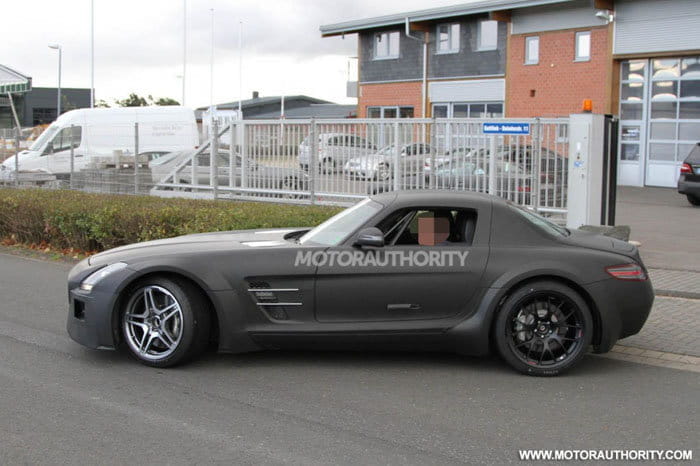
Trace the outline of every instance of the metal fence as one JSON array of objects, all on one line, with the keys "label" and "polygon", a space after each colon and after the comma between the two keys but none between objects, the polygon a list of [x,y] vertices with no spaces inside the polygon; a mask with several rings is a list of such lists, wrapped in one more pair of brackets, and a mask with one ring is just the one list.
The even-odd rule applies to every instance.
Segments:
[{"label": "metal fence", "polygon": [[[144,129],[134,125],[114,135],[115,147],[108,156],[97,157],[75,154],[73,142],[68,143],[70,167],[43,185],[99,192],[148,194],[169,197],[266,200],[297,203],[349,205],[368,195],[393,190],[438,189],[474,191],[495,194],[555,218],[565,219],[567,209],[568,153],[568,119],[400,119],[282,120],[261,120],[239,121],[222,128],[213,126],[211,135],[199,148],[176,152],[139,150],[139,136]],[[524,135],[484,134],[484,123],[528,123],[529,131]],[[30,174],[24,174],[20,163],[19,184],[33,184]]]}]

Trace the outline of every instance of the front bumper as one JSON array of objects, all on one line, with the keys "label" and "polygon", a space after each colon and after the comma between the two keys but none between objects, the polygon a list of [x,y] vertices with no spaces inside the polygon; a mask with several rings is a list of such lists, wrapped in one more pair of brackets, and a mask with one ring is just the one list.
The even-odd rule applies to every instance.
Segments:
[{"label": "front bumper", "polygon": [[605,280],[586,285],[585,288],[595,304],[599,318],[597,324],[599,338],[594,342],[595,352],[602,353],[609,351],[618,340],[638,333],[644,325],[651,311],[654,299],[654,292],[650,280],[640,281],[630,281],[611,279]]},{"label": "front bumper", "polygon": [[89,293],[80,289],[80,283],[88,276],[101,267],[90,266],[86,259],[75,266],[69,274],[68,283],[68,303],[67,330],[70,337],[77,342],[87,347],[95,349],[114,349],[119,342],[114,329],[119,328],[114,321],[117,315],[113,312],[116,308],[120,290],[125,282],[126,284],[136,271],[126,268],[109,275],[97,284]]}]

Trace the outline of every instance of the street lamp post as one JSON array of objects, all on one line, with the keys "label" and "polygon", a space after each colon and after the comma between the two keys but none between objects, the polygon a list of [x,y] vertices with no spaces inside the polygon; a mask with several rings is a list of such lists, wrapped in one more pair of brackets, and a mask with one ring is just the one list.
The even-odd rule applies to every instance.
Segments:
[{"label": "street lamp post", "polygon": [[56,50],[58,50],[58,77],[57,100],[57,119],[61,114],[61,79],[62,57],[62,47],[58,44],[50,44],[49,48]]}]

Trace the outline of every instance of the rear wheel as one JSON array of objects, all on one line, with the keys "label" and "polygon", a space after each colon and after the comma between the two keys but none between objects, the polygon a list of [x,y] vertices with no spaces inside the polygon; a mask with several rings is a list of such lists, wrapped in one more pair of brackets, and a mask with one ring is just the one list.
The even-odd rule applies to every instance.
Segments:
[{"label": "rear wheel", "polygon": [[696,206],[700,205],[700,197],[688,194],[687,197],[689,203],[695,206]]},{"label": "rear wheel", "polygon": [[566,371],[578,363],[585,354],[592,340],[593,323],[590,311],[584,300],[572,289],[558,282],[542,280],[530,283],[515,290],[504,303],[497,317],[494,329],[495,341],[500,355],[515,369],[525,374],[539,376],[554,376]]},{"label": "rear wheel", "polygon": [[158,277],[151,277],[138,283],[127,291],[127,299],[120,321],[123,338],[130,353],[141,362],[147,365],[158,367],[169,367],[186,361],[200,354],[205,348],[208,341],[210,322],[210,316],[207,302],[193,285],[181,280]]}]

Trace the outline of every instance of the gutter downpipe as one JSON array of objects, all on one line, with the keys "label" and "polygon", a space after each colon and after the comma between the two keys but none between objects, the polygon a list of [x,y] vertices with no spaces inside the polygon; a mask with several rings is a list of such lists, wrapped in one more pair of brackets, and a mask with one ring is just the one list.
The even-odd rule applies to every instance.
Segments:
[{"label": "gutter downpipe", "polygon": [[410,35],[410,21],[407,16],[405,19],[405,36],[409,38],[414,40],[423,42],[423,55],[422,78],[422,100],[421,104],[422,110],[421,117],[426,119],[426,108],[427,86],[427,41],[421,38]]}]

